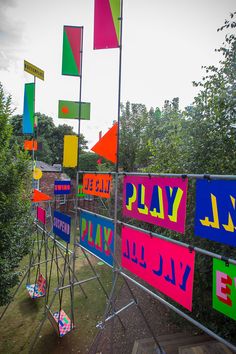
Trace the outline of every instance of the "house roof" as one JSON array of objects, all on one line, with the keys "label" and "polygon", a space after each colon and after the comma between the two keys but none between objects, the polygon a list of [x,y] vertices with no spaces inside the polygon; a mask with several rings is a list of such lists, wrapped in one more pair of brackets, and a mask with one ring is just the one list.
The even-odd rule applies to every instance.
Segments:
[{"label": "house roof", "polygon": [[61,172],[61,166],[60,164],[50,165],[42,161],[36,161],[36,167],[40,168],[42,171],[43,172]]}]

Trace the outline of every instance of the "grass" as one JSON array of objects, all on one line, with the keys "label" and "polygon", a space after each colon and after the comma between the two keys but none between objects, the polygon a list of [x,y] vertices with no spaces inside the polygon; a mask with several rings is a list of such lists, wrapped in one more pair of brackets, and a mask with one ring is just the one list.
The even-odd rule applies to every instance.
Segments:
[{"label": "grass", "polygon": [[[60,339],[47,318],[37,340],[33,353],[39,354],[44,353],[86,353],[97,331],[96,324],[101,320],[106,304],[106,298],[104,293],[100,287],[96,279],[83,284],[83,288],[87,295],[86,299],[79,287],[75,287],[74,311],[75,319],[75,329],[64,337]],[[44,316],[45,302],[44,298],[32,300],[29,296],[25,288],[26,282],[24,282],[0,323],[1,338],[0,345],[0,354],[28,353],[33,338],[41,321]],[[89,255],[89,258],[98,273],[103,284],[108,293],[111,289],[112,271],[109,267],[103,264],[93,256]],[[84,280],[94,275],[86,259],[79,248],[78,251],[76,262],[76,275],[79,280]],[[70,318],[70,290],[66,288],[63,292],[63,303],[62,307]],[[49,302],[58,283],[57,276],[56,267],[54,263],[50,291]],[[52,307],[53,312],[59,310],[59,299],[58,295]],[[27,256],[22,262],[21,267],[26,267],[29,258]],[[36,269],[32,272],[31,283],[34,283],[35,279]],[[62,258],[59,262],[60,269],[63,269],[63,261]],[[45,264],[41,268],[41,272],[45,275]],[[65,285],[68,284],[68,272],[65,281]]]}]

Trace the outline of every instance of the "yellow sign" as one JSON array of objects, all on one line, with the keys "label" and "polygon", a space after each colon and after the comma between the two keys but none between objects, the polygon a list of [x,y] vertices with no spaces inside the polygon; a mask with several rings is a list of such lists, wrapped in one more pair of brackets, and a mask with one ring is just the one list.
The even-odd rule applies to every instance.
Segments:
[{"label": "yellow sign", "polygon": [[77,166],[78,148],[78,137],[73,135],[65,135],[64,138],[64,143],[63,162],[63,166],[66,167],[75,167]]},{"label": "yellow sign", "polygon": [[34,76],[38,77],[39,79],[44,80],[44,71],[40,69],[32,64],[24,60],[24,71],[25,71],[33,75]]},{"label": "yellow sign", "polygon": [[36,167],[33,172],[33,177],[36,181],[37,180],[41,179],[42,175],[42,173],[41,169],[40,169]]}]

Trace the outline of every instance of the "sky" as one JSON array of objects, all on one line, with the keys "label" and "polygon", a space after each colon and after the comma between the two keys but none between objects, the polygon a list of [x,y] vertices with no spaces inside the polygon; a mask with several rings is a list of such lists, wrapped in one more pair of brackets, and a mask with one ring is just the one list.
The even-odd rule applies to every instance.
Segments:
[{"label": "sky", "polygon": [[[81,122],[81,130],[91,147],[97,142],[99,131],[106,132],[117,118],[118,112],[118,89],[119,49],[93,50],[93,26],[94,0],[41,0],[37,2],[33,0],[0,0],[0,79],[6,92],[12,95],[16,114],[23,114],[24,83],[33,82],[33,77],[24,71],[24,59],[45,71],[45,81],[36,80],[36,111],[52,117],[56,125],[65,123],[71,125],[77,132],[77,121],[58,119],[58,100],[79,100],[79,78],[61,75],[63,25],[84,26],[83,68],[82,79],[82,101],[91,102],[91,120]],[[144,103],[148,108],[163,107],[164,101],[179,97],[181,109],[190,104],[197,93],[197,88],[193,88],[192,81],[200,80],[204,72],[200,66],[218,64],[220,57],[214,50],[222,44],[225,35],[217,30],[235,9],[235,0],[123,0],[123,35],[121,85],[121,102]]]}]

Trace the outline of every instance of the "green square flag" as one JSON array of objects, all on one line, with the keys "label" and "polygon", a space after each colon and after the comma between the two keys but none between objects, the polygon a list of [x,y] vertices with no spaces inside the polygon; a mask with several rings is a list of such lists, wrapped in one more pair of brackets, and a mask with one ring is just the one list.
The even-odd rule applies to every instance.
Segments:
[{"label": "green square flag", "polygon": [[227,264],[223,261],[218,259],[213,259],[213,308],[218,311],[235,320],[236,320],[236,266],[233,264]]},{"label": "green square flag", "polygon": [[68,119],[75,119],[90,120],[90,103],[84,102],[68,101],[64,100],[60,100],[58,106],[58,116],[59,118]]}]

